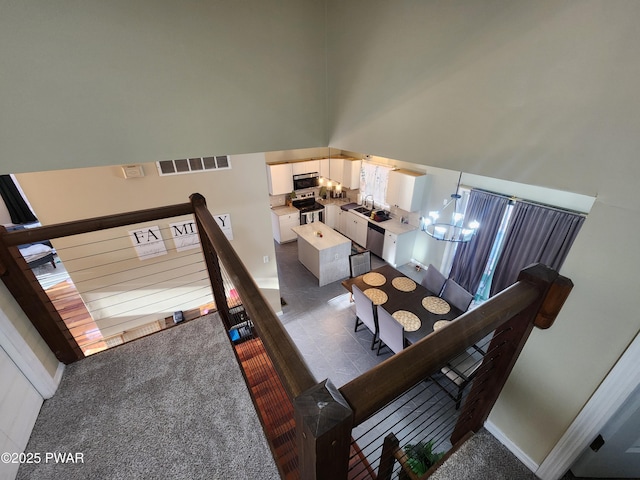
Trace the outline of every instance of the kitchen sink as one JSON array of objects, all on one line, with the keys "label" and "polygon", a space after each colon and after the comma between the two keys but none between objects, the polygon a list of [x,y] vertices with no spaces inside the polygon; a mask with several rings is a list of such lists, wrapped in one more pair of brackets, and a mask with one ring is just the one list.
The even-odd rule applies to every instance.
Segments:
[{"label": "kitchen sink", "polygon": [[[381,222],[392,219],[391,218],[386,211],[380,210],[378,210],[380,211],[376,211],[376,215],[371,218],[377,222]],[[363,206],[353,209],[354,211],[363,215],[367,217],[371,217],[372,209]]]},{"label": "kitchen sink", "polygon": [[368,208],[364,207],[358,207],[354,209],[354,211],[365,215],[368,216],[369,216],[372,210]]}]

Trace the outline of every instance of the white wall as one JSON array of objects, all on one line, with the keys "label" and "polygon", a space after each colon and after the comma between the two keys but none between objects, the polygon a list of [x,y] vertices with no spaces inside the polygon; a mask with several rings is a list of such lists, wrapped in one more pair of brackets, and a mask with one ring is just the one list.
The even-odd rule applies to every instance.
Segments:
[{"label": "white wall", "polygon": [[324,3],[313,0],[249,1],[182,2],[175,0],[112,1],[31,0],[5,3],[0,16],[0,63],[3,69],[0,84],[0,173],[7,173],[154,161],[199,156],[259,152],[303,147],[326,146],[324,35]]},{"label": "white wall", "polygon": [[[44,399],[49,398],[53,395],[62,377],[63,365],[59,363],[4,286],[0,284],[0,347],[0,453],[21,453],[26,446]],[[5,463],[3,460],[0,464],[0,478],[14,478],[20,463]]]},{"label": "white wall", "polygon": [[[4,349],[0,348],[0,384],[4,386],[0,391],[0,444],[0,453],[21,453],[26,446],[40,409],[43,399],[38,392],[29,382],[7,354]],[[4,458],[0,465],[0,478],[7,479],[15,478],[20,463],[5,463]]]},{"label": "white wall", "polygon": [[[545,458],[640,328],[635,298],[640,260],[636,246],[640,230],[640,207],[634,187],[640,171],[637,153],[640,149],[640,97],[637,92],[640,71],[639,40],[640,3],[632,1],[529,2],[525,1],[402,2],[329,0],[329,146],[520,183],[598,197],[561,271],[575,282],[575,288],[552,329],[534,332],[489,419],[537,465]],[[354,33],[352,24],[361,27]]]},{"label": "white wall", "polygon": [[[264,153],[230,156],[231,169],[160,177],[154,163],[143,164],[145,175],[141,178],[124,179],[119,165],[34,173],[17,174],[18,179],[40,221],[44,225],[187,202],[191,194],[200,193],[206,198],[208,209],[214,214],[229,214],[233,231],[232,245],[276,312],[280,309],[278,281],[273,240],[271,236],[257,233],[271,231],[270,215]],[[71,237],[53,242],[64,262],[68,251],[70,257],[82,256],[77,249],[64,251],[66,247],[83,244],[81,240]],[[100,277],[97,267],[87,273],[84,265],[78,263],[77,268],[92,278]],[[127,228],[122,228],[123,245],[130,244],[127,238]],[[75,263],[65,263],[73,280]],[[169,222],[159,221],[153,225],[165,226]],[[112,232],[95,237],[111,238]],[[272,259],[266,265],[263,261],[264,255]],[[131,263],[138,267],[140,262],[135,259]],[[88,291],[96,288],[86,283]],[[167,268],[158,263],[158,269]],[[169,257],[177,257],[172,253]]]}]

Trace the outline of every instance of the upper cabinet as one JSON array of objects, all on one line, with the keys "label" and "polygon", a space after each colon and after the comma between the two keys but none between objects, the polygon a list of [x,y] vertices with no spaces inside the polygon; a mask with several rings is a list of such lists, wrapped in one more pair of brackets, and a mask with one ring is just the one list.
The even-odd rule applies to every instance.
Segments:
[{"label": "upper cabinet", "polygon": [[341,184],[343,183],[344,169],[344,158],[329,158],[330,166],[329,174],[328,178],[333,181]]},{"label": "upper cabinet", "polygon": [[361,160],[357,159],[341,158],[330,158],[330,165],[329,178],[333,181],[341,184],[343,188],[350,189],[360,189],[360,180]]},{"label": "upper cabinet", "polygon": [[279,195],[289,193],[294,189],[293,182],[293,176],[298,175],[317,172],[319,176],[330,180],[335,183],[339,183],[344,189],[358,189],[360,186],[360,178],[361,160],[352,158],[340,157],[342,158],[325,158],[304,160],[286,161],[279,163],[267,164],[267,170],[269,189],[269,195]]},{"label": "upper cabinet", "polygon": [[400,169],[391,171],[389,174],[387,189],[387,202],[388,204],[409,212],[418,211],[422,206],[422,201],[427,182],[427,174]]},{"label": "upper cabinet", "polygon": [[293,168],[292,174],[295,175],[310,173],[316,172],[320,173],[320,160],[309,160],[307,161],[301,161],[292,163],[292,170]]},{"label": "upper cabinet", "polygon": [[267,172],[269,191],[269,195],[279,195],[289,193],[293,190],[293,171],[291,163],[281,163],[279,164],[269,164],[266,166]]},{"label": "upper cabinet", "polygon": [[343,187],[350,189],[360,189],[360,174],[362,161],[354,159],[345,159],[344,165],[343,184],[342,182]]},{"label": "upper cabinet", "polygon": [[319,159],[320,167],[320,171],[319,169],[320,176],[326,178],[330,178],[330,160],[329,158]]}]

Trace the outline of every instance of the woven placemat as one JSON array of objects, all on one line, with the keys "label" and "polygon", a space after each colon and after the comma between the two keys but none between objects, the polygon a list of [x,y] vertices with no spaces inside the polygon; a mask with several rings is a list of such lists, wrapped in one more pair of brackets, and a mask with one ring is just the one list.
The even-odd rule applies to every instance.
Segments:
[{"label": "woven placemat", "polygon": [[425,309],[430,312],[436,314],[447,314],[450,310],[450,305],[444,300],[438,297],[433,296],[429,296],[422,299],[422,304]]},{"label": "woven placemat", "polygon": [[374,305],[381,305],[388,301],[388,295],[383,291],[379,289],[375,288],[367,288],[363,293],[372,301]]},{"label": "woven placemat", "polygon": [[386,278],[382,274],[375,272],[369,272],[364,275],[363,278],[364,283],[371,286],[381,286],[386,282]]},{"label": "woven placemat", "polygon": [[448,320],[438,320],[440,321],[436,321],[433,326],[434,331],[436,331],[444,327],[450,323],[450,321]]},{"label": "woven placemat", "polygon": [[416,283],[411,279],[407,277],[397,277],[392,280],[392,284],[397,290],[405,292],[410,292],[416,289]]},{"label": "woven placemat", "polygon": [[419,329],[421,325],[420,319],[416,315],[411,312],[403,310],[400,310],[393,313],[392,316],[393,318],[403,325],[404,329],[408,332],[415,331]]}]

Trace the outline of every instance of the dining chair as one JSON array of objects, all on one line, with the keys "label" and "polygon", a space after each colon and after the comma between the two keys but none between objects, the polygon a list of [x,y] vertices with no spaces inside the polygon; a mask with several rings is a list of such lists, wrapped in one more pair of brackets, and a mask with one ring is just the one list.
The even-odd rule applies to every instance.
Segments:
[{"label": "dining chair", "polygon": [[428,290],[438,296],[441,294],[444,285],[447,279],[434,265],[430,264],[425,271],[425,275],[421,283]]},{"label": "dining chair", "polygon": [[371,346],[371,350],[373,350],[376,342],[378,341],[379,330],[378,323],[374,310],[374,306],[372,300],[367,297],[356,285],[352,285],[352,291],[356,309],[356,318],[354,331],[357,331],[359,326],[363,324],[372,332],[373,336]]},{"label": "dining chair", "polygon": [[366,250],[361,252],[349,255],[350,272],[351,278],[367,273],[371,270],[371,262],[370,251]]},{"label": "dining chair", "polygon": [[446,392],[456,403],[456,410],[460,408],[464,391],[467,385],[471,383],[475,377],[483,361],[484,353],[480,348],[474,345],[461,354],[457,356],[441,368],[441,373],[457,387],[457,391],[453,395],[449,389],[443,388]]},{"label": "dining chair", "polygon": [[440,295],[440,297],[463,312],[467,311],[473,299],[473,295],[466,290],[452,279],[447,279]]},{"label": "dining chair", "polygon": [[408,345],[404,335],[404,327],[389,314],[385,309],[380,306],[377,306],[377,316],[379,328],[379,341],[377,349],[377,355],[379,355],[382,344],[386,345],[393,353],[397,353],[403,350]]}]

